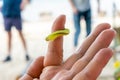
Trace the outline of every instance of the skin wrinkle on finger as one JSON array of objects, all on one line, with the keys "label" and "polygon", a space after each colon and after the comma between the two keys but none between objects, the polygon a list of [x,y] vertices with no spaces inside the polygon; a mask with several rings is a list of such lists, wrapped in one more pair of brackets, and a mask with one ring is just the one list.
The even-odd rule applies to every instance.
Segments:
[{"label": "skin wrinkle on finger", "polygon": [[62,69],[64,70],[62,70],[55,75],[56,76],[51,79],[53,80],[71,80],[72,79],[71,76],[72,75],[70,71],[68,70]]},{"label": "skin wrinkle on finger", "polygon": [[[57,53],[57,55],[61,57],[61,56],[63,57],[63,54],[60,53],[63,53],[63,49],[62,48],[61,49],[55,49],[56,47],[58,47],[57,43],[54,43],[54,44],[53,43],[49,43],[50,45],[47,46],[50,47],[48,50],[49,53],[53,53],[54,54],[55,53],[56,54]],[[63,46],[63,45],[60,45]],[[62,43],[61,43],[62,44]]]},{"label": "skin wrinkle on finger", "polygon": [[[113,51],[109,48],[103,48],[105,49],[101,49],[92,60],[84,69],[75,76],[73,80],[96,80],[97,76],[98,77],[102,70],[105,66],[112,56],[113,55]],[[94,73],[94,75],[91,74]],[[83,78],[85,79],[80,79]],[[97,68],[97,72],[96,70]]]},{"label": "skin wrinkle on finger", "polygon": [[[87,51],[84,57],[87,62],[87,60],[90,61],[95,54],[96,52],[97,54],[97,50],[98,52],[101,48],[105,48],[109,46],[115,35],[115,31],[111,29],[110,29],[103,31],[100,35],[90,47]],[[108,38],[109,36],[109,40]],[[110,33],[110,31],[111,31],[111,32]],[[104,42],[103,43],[103,41],[104,41]],[[94,48],[94,46],[95,46],[95,47]]]},{"label": "skin wrinkle on finger", "polygon": [[[108,60],[112,57],[113,53],[113,51],[109,48],[104,48],[100,50],[95,56],[89,64],[85,67],[84,71],[89,71],[86,73],[90,72],[90,73],[94,71],[95,73],[96,74],[98,74],[98,72],[96,72],[94,70],[96,67],[98,71],[102,71],[100,70],[103,69],[105,65],[106,63],[107,65]],[[105,61],[102,61],[103,60]]]},{"label": "skin wrinkle on finger", "polygon": [[[63,43],[63,39],[62,36],[60,40],[59,38],[59,43],[57,43],[58,41],[57,40],[54,42],[49,42],[47,54],[45,59],[46,59],[44,63],[44,67],[45,66],[55,65],[56,66],[61,64],[63,60],[63,47],[62,43],[63,45],[62,41]],[[59,46],[59,44],[60,44],[60,45]]]},{"label": "skin wrinkle on finger", "polygon": [[[107,30],[101,34],[100,36],[98,36],[99,39],[96,39],[96,41],[93,43],[93,45],[88,49],[88,51],[85,53],[85,56],[82,57],[81,59],[79,59],[73,66],[71,69],[73,71],[73,73],[77,74],[79,72],[89,63],[89,61],[91,61],[92,58],[93,58],[94,55],[97,53],[97,51],[99,51],[101,48],[105,48],[106,47],[109,46],[110,43],[110,44],[114,36],[115,36],[115,34],[114,31],[109,29],[108,31]],[[99,43],[96,43],[96,42],[99,42],[99,40],[100,38],[102,38],[101,40],[103,41],[101,41],[102,42],[101,45],[98,46],[97,44]],[[102,43],[107,42],[107,43],[105,43],[106,46],[102,45]],[[97,46],[94,48],[94,46]],[[106,40],[106,41],[103,40]],[[107,32],[105,33],[105,32]],[[107,33],[109,33],[107,34]],[[108,38],[110,38],[108,39]],[[103,38],[104,37],[104,38]],[[106,37],[106,38],[105,38]],[[105,38],[105,39],[104,39]],[[108,41],[108,42],[107,41]],[[97,47],[97,48],[96,48]],[[96,49],[95,48],[96,48]]]},{"label": "skin wrinkle on finger", "polygon": [[[95,31],[91,33],[82,44],[82,45],[78,50],[76,53],[80,54],[80,53],[85,53],[86,51],[95,40],[98,35],[105,30],[110,28],[110,25],[105,23],[103,24],[98,25],[98,27],[94,30]],[[104,26],[104,27],[103,28],[103,26]],[[101,29],[101,27],[102,27],[102,28]],[[87,44],[86,45],[86,43],[87,43]],[[82,54],[83,55],[85,54]]]},{"label": "skin wrinkle on finger", "polygon": [[[94,71],[94,73],[97,74],[94,77],[96,77],[96,79],[99,74],[101,73],[102,69],[104,68],[107,63],[112,56],[113,54],[112,50],[109,49],[109,50],[106,49],[106,52],[105,52],[105,49],[103,49],[101,50],[101,53],[103,55],[102,57],[99,57],[99,56],[102,56],[98,54],[97,57],[95,57],[95,60],[91,61],[91,63],[87,67],[90,67],[90,68],[87,68],[89,72]],[[96,71],[94,69],[97,68],[98,71]],[[102,60],[104,60],[103,62]],[[98,66],[98,65],[100,65]],[[104,50],[104,51],[103,50]],[[102,52],[103,51],[103,52]],[[99,57],[99,58],[98,57]],[[91,69],[90,69],[91,68]]]},{"label": "skin wrinkle on finger", "polygon": [[40,76],[40,80],[48,80],[52,79],[55,75],[63,69],[61,66],[48,66],[44,68],[43,71],[43,72]]},{"label": "skin wrinkle on finger", "polygon": [[[110,28],[110,25],[107,23],[101,23],[103,24],[99,24],[97,27],[96,29],[95,27],[95,29],[85,40],[82,44],[82,45],[72,56],[67,59],[63,65],[66,69],[70,69],[74,63],[84,55],[86,51],[89,47],[94,41],[99,34],[103,31]],[[87,43],[87,44],[86,45],[86,43]],[[75,53],[76,53],[76,54],[75,55]]]},{"label": "skin wrinkle on finger", "polygon": [[[64,60],[61,58],[63,58],[63,54],[60,53],[63,53],[63,49],[62,48],[60,49],[54,49],[57,47],[57,43],[54,44],[52,43],[53,44],[49,43],[50,45],[48,46],[52,48],[50,48],[48,49],[48,53],[52,53],[52,56],[54,56],[54,55],[58,58],[56,59],[60,59],[60,61]],[[56,53],[57,53],[58,56],[56,56]],[[63,46],[62,44],[61,46]],[[51,45],[52,45],[53,46],[51,46]]]}]

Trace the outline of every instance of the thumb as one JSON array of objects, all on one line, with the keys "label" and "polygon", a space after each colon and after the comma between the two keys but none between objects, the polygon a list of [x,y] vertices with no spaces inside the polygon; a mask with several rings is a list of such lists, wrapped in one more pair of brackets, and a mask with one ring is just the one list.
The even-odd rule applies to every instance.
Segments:
[{"label": "thumb", "polygon": [[28,68],[26,72],[19,80],[33,80],[35,78],[39,78],[40,74],[41,74],[44,67],[43,66],[44,57],[42,56],[41,56],[37,58],[31,63],[33,64],[28,65]]}]

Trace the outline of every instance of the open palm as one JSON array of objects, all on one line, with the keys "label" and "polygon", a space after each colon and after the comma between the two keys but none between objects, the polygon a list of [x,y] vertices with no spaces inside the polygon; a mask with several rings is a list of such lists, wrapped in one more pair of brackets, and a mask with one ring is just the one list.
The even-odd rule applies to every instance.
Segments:
[{"label": "open palm", "polygon": [[[54,40],[49,42],[48,48],[46,56],[41,56],[39,57],[31,64],[26,73],[20,80],[32,80],[35,78],[37,78],[39,80],[96,80],[97,78],[100,74],[102,70],[112,56],[113,54],[112,50],[109,48],[108,48],[115,35],[115,31],[112,29],[110,29],[110,25],[106,23],[101,23],[103,24],[98,25],[95,29],[85,40],[76,52],[75,52],[65,61],[63,61],[63,38],[62,36]],[[55,21],[52,28],[52,32],[56,31],[57,30],[64,29],[65,22],[66,20],[65,15],[60,15]]]}]

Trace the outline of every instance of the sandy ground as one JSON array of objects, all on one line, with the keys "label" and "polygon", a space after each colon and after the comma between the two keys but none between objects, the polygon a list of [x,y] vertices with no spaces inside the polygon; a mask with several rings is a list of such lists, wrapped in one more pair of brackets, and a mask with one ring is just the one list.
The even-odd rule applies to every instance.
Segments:
[{"label": "sandy ground", "polygon": [[[37,22],[23,22],[23,27],[24,25],[23,31],[25,38],[27,42],[28,48],[29,53],[32,59],[34,59],[39,56],[44,55],[46,54],[47,46],[48,42],[45,41],[45,38],[50,32],[51,27],[54,20],[55,19],[49,19],[51,20],[46,19],[48,20],[40,20]],[[23,48],[20,39],[19,41],[19,37],[15,28],[13,28],[12,31],[13,35],[12,48],[12,61],[8,63],[4,63],[0,62],[0,80],[15,80],[16,76],[18,76],[23,70],[28,62],[25,61],[24,49]],[[65,59],[72,54],[73,44],[73,37],[74,29],[73,24],[71,20],[67,20],[66,25],[66,27],[70,29],[71,32],[69,36],[64,37],[64,57]],[[6,49],[7,49],[6,42],[7,41],[6,34],[4,31],[3,24],[0,24],[0,60],[2,61],[7,54]],[[113,63],[114,62],[112,58],[110,61],[104,69],[100,76],[100,79],[97,80],[114,80],[114,79],[110,77],[112,77],[114,72]],[[94,29],[96,25],[102,22],[107,22],[112,23],[110,18],[94,18],[93,21],[93,29]],[[82,32],[80,38],[80,40],[79,45],[85,38],[85,27],[82,27]],[[83,24],[82,24],[83,26],[85,25]],[[84,24],[84,21],[83,22]],[[104,78],[105,77],[107,78]]]}]

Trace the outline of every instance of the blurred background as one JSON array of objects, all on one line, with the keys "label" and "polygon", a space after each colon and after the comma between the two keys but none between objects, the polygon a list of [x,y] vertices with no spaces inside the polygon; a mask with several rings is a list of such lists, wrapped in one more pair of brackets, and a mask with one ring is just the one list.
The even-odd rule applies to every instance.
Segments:
[{"label": "blurred background", "polygon": [[[48,42],[45,41],[45,37],[49,34],[53,23],[56,18],[57,17],[62,14],[65,14],[66,16],[66,22],[65,26],[70,29],[70,33],[68,36],[64,37],[64,59],[65,59],[72,54],[73,46],[74,26],[73,21],[73,17],[72,10],[70,5],[69,0],[31,0],[29,4],[27,4],[25,9],[22,12],[23,27],[23,31],[28,47],[28,53],[29,53],[31,58],[34,59],[39,56],[45,55],[46,54],[47,46]],[[105,22],[106,22],[112,25],[112,28],[116,28],[114,29],[118,30],[118,35],[113,41],[110,46],[115,52],[116,53],[112,58],[104,69],[99,78],[97,79],[100,80],[115,80],[114,75],[116,69],[114,68],[114,64],[115,62],[120,60],[119,51],[120,53],[119,41],[120,43],[119,39],[120,15],[120,0],[94,0],[90,0],[91,4],[92,14],[92,30],[99,24]],[[24,51],[23,46],[20,41],[19,37],[15,28],[12,29],[13,36],[12,43],[12,61],[7,63],[3,63],[2,61],[5,57],[6,55],[7,45],[6,40],[7,42],[6,33],[4,29],[2,13],[0,11],[0,80],[17,80],[16,78],[20,76],[23,72],[26,66],[29,62],[26,62],[24,56]],[[85,28],[85,22],[83,19],[81,22],[82,28],[81,26],[82,29],[79,40],[79,46],[85,38],[86,33]],[[2,7],[3,2],[0,0],[0,7]]]}]

